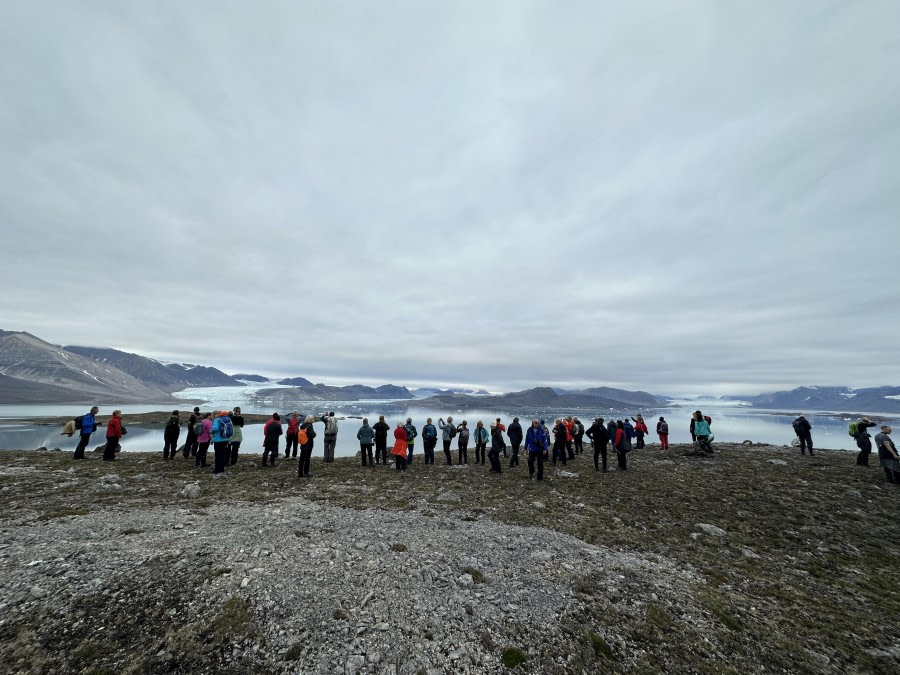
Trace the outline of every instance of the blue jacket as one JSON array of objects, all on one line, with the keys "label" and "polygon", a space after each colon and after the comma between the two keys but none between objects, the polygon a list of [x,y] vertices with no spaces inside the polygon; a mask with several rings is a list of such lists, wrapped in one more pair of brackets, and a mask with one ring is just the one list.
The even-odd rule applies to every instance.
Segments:
[{"label": "blue jacket", "polygon": [[358,429],[357,437],[361,444],[366,445],[372,445],[375,434],[374,429],[367,424],[365,424]]},{"label": "blue jacket", "polygon": [[532,426],[528,428],[525,437],[525,449],[531,453],[538,453],[548,451],[549,442],[545,433],[542,427],[535,428]]},{"label": "blue jacket", "polygon": [[629,421],[625,420],[624,423],[624,430],[627,438],[632,439],[636,437],[636,435],[633,427]]},{"label": "blue jacket", "polygon": [[95,416],[89,412],[82,417],[82,427],[80,431],[81,435],[90,435],[96,431],[96,423]]},{"label": "blue jacket", "polygon": [[212,424],[212,443],[223,442],[231,442],[232,439],[223,435],[225,430],[224,417],[216,417]]}]

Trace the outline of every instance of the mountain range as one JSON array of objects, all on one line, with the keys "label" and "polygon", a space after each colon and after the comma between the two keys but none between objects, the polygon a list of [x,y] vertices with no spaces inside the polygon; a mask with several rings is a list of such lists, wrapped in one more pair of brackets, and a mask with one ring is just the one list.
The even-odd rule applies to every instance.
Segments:
[{"label": "mountain range", "polygon": [[811,411],[894,413],[900,412],[900,387],[886,386],[855,389],[847,387],[827,387],[809,386],[751,396],[722,397],[726,400],[747,402],[754,407],[781,410],[789,410],[798,412]]}]

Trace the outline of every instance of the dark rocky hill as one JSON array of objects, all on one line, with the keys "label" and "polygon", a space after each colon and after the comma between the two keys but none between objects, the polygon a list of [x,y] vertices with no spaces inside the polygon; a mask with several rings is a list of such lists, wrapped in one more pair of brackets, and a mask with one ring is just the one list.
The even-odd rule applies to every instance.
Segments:
[{"label": "dark rocky hill", "polygon": [[256,400],[270,401],[277,405],[309,401],[345,401],[410,399],[414,398],[407,388],[394,385],[385,385],[375,388],[359,384],[340,387],[320,384],[285,389],[281,388],[272,388],[260,389],[251,396]]},{"label": "dark rocky hill", "polygon": [[[496,409],[534,411],[544,409],[579,411],[578,410],[600,411],[604,409],[625,409],[635,407],[633,402],[607,398],[594,394],[586,394],[582,392],[560,393],[549,387],[540,387],[501,395],[475,396],[464,394],[454,394],[434,396],[417,401],[417,405],[434,408],[454,409],[458,410],[487,408]],[[664,403],[656,402],[650,407],[662,407]]]},{"label": "dark rocky hill", "polygon": [[237,380],[249,382],[254,382],[261,383],[268,382],[269,378],[262,376],[254,374],[245,374],[241,373],[230,376]]}]

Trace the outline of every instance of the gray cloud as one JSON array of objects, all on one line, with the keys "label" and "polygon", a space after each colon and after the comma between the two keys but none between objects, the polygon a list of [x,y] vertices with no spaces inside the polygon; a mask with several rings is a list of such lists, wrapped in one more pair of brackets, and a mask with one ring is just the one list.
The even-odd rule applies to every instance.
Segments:
[{"label": "gray cloud", "polygon": [[613,384],[672,393],[752,391],[808,384],[873,385],[900,381],[894,357],[899,318],[893,258],[898,246],[900,127],[898,9],[891,3],[793,3],[769,7],[713,3],[446,3],[167,3],[11,3],[0,22],[0,154],[0,212],[6,255],[0,274],[2,328],[27,330],[52,341],[113,346],[167,359],[201,362],[235,370],[346,380],[457,383],[509,389],[544,383],[575,385]]}]

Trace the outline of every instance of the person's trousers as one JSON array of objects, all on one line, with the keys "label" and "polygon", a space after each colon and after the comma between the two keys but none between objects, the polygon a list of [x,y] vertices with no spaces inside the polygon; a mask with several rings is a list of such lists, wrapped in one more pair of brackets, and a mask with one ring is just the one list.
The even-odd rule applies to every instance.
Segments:
[{"label": "person's trousers", "polygon": [[83,459],[85,456],[85,450],[90,440],[91,434],[85,434],[80,434],[80,438],[75,450],[73,457],[75,459]]},{"label": "person's trousers", "polygon": [[888,467],[883,467],[884,472],[886,477],[886,480],[890,483],[896,484],[900,484],[900,472],[894,470]]},{"label": "person's trousers", "polygon": [[375,464],[382,464],[380,463],[388,464],[388,456],[386,444],[386,439],[375,438]]},{"label": "person's trousers", "polygon": [[627,470],[627,453],[623,451],[617,451],[618,468],[621,470]]},{"label": "person's trousers", "polygon": [[645,447],[644,436],[643,432],[636,432],[636,442],[635,449],[642,449]]},{"label": "person's trousers", "polygon": [[529,452],[528,459],[529,474],[532,478],[535,473],[535,464],[537,464],[537,480],[542,481],[543,477],[545,456],[543,452]]},{"label": "person's trousers", "polygon": [[466,443],[466,445],[458,446],[458,464],[468,464],[468,458],[467,451],[468,447]]},{"label": "person's trousers", "polygon": [[452,454],[450,449],[451,439],[446,439],[448,440],[443,440],[443,447],[447,462],[447,465],[452,465]]},{"label": "person's trousers", "polygon": [[213,443],[214,449],[214,473],[224,473],[229,457],[229,441],[222,441]]},{"label": "person's trousers", "polygon": [[110,461],[115,460],[116,449],[119,444],[119,439],[116,437],[106,437],[106,443],[103,454],[103,461]]},{"label": "person's trousers", "polygon": [[297,457],[298,451],[298,434],[286,434],[286,441],[285,458],[289,458],[293,451],[293,457]]},{"label": "person's trousers", "polygon": [[555,465],[559,460],[564,465],[567,463],[566,450],[565,446],[554,446],[553,451],[553,459],[552,463]]},{"label": "person's trousers", "polygon": [[368,461],[368,465],[373,465],[373,461],[372,444],[370,443],[368,444],[360,444],[360,450],[361,460],[362,466],[366,466]]},{"label": "person's trousers", "polygon": [[310,460],[313,448],[313,445],[301,445],[298,464],[298,476],[309,476],[310,464]]},{"label": "person's trousers", "polygon": [[207,453],[210,443],[208,440],[207,442],[199,443],[197,449],[195,457],[196,457],[195,464],[196,465],[204,467],[207,466],[206,460],[207,458]]},{"label": "person's trousers", "polygon": [[324,461],[327,463],[333,462],[334,458],[336,442],[336,435],[329,434],[324,436]]},{"label": "person's trousers", "polygon": [[476,443],[475,450],[476,455],[475,459],[475,463],[478,464],[478,463],[483,464],[485,463],[486,444],[482,443]]},{"label": "person's trousers", "polygon": [[396,464],[395,466],[396,470],[401,471],[406,470],[406,458],[400,455],[395,455],[396,460]]},{"label": "person's trousers", "polygon": [[239,450],[241,443],[240,441],[231,441],[229,450],[230,454],[230,465],[234,466],[237,462]]},{"label": "person's trousers", "polygon": [[869,437],[865,437],[857,440],[857,444],[860,449],[860,453],[858,453],[856,463],[860,465],[868,466],[868,461],[872,448],[871,441]]},{"label": "person's trousers", "polygon": [[669,446],[668,441],[668,434],[664,434],[660,433],[659,436],[661,448],[663,450],[667,450]]},{"label": "person's trousers", "polygon": [[807,432],[799,435],[798,436],[800,444],[801,453],[804,454],[808,450],[810,455],[814,454],[813,453],[813,444],[811,436],[811,433]]},{"label": "person's trousers", "polygon": [[436,439],[428,440],[427,438],[424,442],[424,447],[423,451],[424,455],[424,464],[434,464],[434,451],[436,444]]},{"label": "person's trousers", "polygon": [[599,470],[600,468],[598,460],[602,460],[602,471],[607,472],[607,444],[605,443],[601,445],[595,442],[594,447],[594,458],[595,470]]},{"label": "person's trousers", "polygon": [[163,452],[164,456],[164,459],[174,458],[177,450],[178,437],[176,436],[174,437],[164,437],[164,448]]},{"label": "person's trousers", "polygon": [[492,448],[488,455],[492,472],[499,473],[502,471],[501,464],[499,459],[501,450]]},{"label": "person's trousers", "polygon": [[407,464],[408,466],[412,464],[414,449],[414,445],[408,443],[407,448]]},{"label": "person's trousers", "polygon": [[566,440],[565,445],[565,449],[568,455],[568,459],[573,460],[575,459],[573,448],[573,442],[569,440]]},{"label": "person's trousers", "polygon": [[196,456],[199,449],[199,443],[196,436],[189,432],[184,446],[183,453],[184,459],[192,456]]},{"label": "person's trousers", "polygon": [[573,437],[573,440],[576,454],[583,454],[583,438],[580,434]]},{"label": "person's trousers", "polygon": [[274,466],[279,453],[277,439],[273,442],[268,442],[264,444],[264,448],[262,456],[262,465],[266,466],[268,463],[271,455],[271,464]]}]

